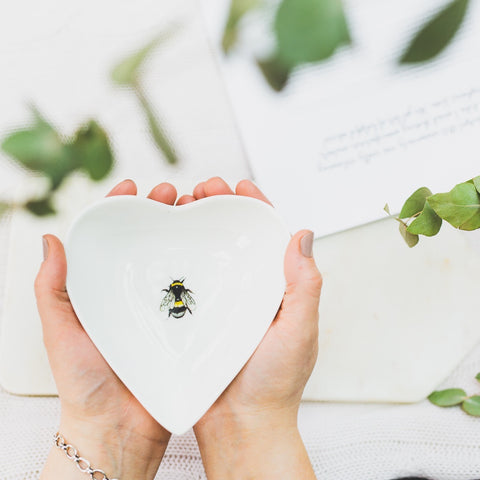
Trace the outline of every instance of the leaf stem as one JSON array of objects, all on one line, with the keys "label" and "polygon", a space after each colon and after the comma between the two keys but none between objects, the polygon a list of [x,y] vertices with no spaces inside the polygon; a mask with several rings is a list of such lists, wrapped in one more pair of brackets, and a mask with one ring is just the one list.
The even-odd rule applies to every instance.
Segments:
[{"label": "leaf stem", "polygon": [[18,210],[24,208],[24,204],[19,203],[15,202],[9,202],[1,200],[0,201],[0,219],[6,214],[10,211]]},{"label": "leaf stem", "polygon": [[151,135],[157,148],[165,157],[170,164],[178,164],[179,159],[171,142],[165,130],[155,113],[151,104],[147,98],[143,89],[137,81],[131,86],[142,108],[147,119]]}]

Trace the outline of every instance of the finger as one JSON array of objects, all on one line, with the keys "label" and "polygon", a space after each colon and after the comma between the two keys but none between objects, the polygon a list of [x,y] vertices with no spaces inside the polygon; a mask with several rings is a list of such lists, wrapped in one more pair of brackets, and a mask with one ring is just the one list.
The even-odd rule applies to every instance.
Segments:
[{"label": "finger", "polygon": [[234,194],[233,190],[229,186],[222,178],[218,177],[214,177],[206,181],[204,185],[205,196],[223,195]]},{"label": "finger", "polygon": [[64,248],[62,244],[58,238],[52,235],[46,235],[43,237],[44,245],[44,255],[45,259],[42,263],[39,271],[35,280],[35,291],[38,310],[41,318],[44,331],[44,337],[52,334],[67,322],[73,322],[76,326],[80,326],[72,307],[66,289],[66,282],[67,266]]},{"label": "finger", "polygon": [[106,195],[107,197],[121,195],[136,195],[137,193],[137,187],[134,181],[132,180],[128,179],[123,181],[118,184]]},{"label": "finger", "polygon": [[197,185],[193,191],[193,196],[198,200],[206,197],[205,188],[205,182],[202,182],[198,184]]},{"label": "finger", "polygon": [[176,205],[178,206],[193,202],[197,199],[191,195],[182,195],[178,200]]},{"label": "finger", "polygon": [[237,183],[236,190],[236,194],[238,195],[251,197],[265,202],[272,205],[270,201],[267,198],[255,184],[249,180],[245,179]]},{"label": "finger", "polygon": [[295,322],[316,322],[318,318],[318,309],[320,296],[322,285],[322,277],[315,263],[313,256],[313,233],[307,230],[303,230],[296,233],[291,239],[286,251],[284,265],[284,270],[286,282],[286,291],[282,307],[282,313],[291,314]]},{"label": "finger", "polygon": [[168,183],[161,183],[153,188],[151,192],[149,193],[148,198],[152,199],[159,202],[170,205],[174,205],[175,201],[177,197],[177,192],[175,188],[172,184]]}]

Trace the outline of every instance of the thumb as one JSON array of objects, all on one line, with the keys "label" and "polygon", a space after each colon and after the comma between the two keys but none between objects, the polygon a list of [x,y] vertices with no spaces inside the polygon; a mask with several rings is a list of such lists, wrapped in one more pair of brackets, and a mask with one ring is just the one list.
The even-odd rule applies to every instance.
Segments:
[{"label": "thumb", "polygon": [[35,280],[35,291],[38,309],[42,322],[44,333],[44,337],[58,330],[59,327],[65,324],[67,320],[71,320],[71,314],[75,316],[66,291],[66,283],[67,265],[64,247],[58,238],[52,235],[45,235],[43,238],[44,258],[39,271]]},{"label": "thumb", "polygon": [[286,291],[282,307],[285,312],[291,313],[297,317],[302,317],[307,321],[312,318],[316,320],[318,317],[318,308],[322,283],[322,277],[315,263],[313,256],[313,232],[306,230],[301,230],[292,237],[286,251],[284,265],[284,270],[286,282]]}]

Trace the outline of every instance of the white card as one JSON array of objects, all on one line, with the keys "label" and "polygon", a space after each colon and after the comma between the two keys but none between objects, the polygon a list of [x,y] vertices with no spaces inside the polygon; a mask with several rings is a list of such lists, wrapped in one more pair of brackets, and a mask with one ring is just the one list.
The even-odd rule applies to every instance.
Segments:
[{"label": "white card", "polygon": [[472,2],[464,24],[452,43],[435,61],[415,67],[400,67],[396,61],[421,24],[444,3],[433,0],[407,0],[403,2],[371,0],[345,2],[353,41],[352,47],[341,50],[331,59],[296,72],[284,91],[277,94],[269,87],[255,63],[265,52],[268,39],[262,31],[266,18],[256,14],[244,19],[244,31],[238,48],[227,58],[220,51],[220,40],[228,6],[223,0],[203,0],[203,6],[208,32],[214,45],[244,144],[256,181],[287,220],[292,230],[307,227],[313,229],[319,237],[382,218],[384,204],[389,203],[392,211],[399,211],[406,198],[422,185],[436,192],[450,190],[455,184],[479,174],[478,152],[480,148],[480,59],[476,53],[480,38],[480,2]]}]

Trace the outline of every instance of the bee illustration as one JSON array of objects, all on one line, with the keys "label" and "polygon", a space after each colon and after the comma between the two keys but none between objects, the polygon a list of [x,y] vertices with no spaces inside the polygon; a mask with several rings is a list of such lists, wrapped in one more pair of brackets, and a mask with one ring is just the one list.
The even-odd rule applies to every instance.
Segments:
[{"label": "bee illustration", "polygon": [[179,280],[173,280],[168,289],[163,289],[166,293],[160,305],[160,310],[163,311],[168,308],[169,313],[168,316],[172,316],[176,318],[182,318],[185,314],[187,310],[192,314],[192,310],[194,310],[196,306],[196,302],[190,294],[193,293],[190,289],[185,288],[183,282],[186,278],[184,277]]}]

